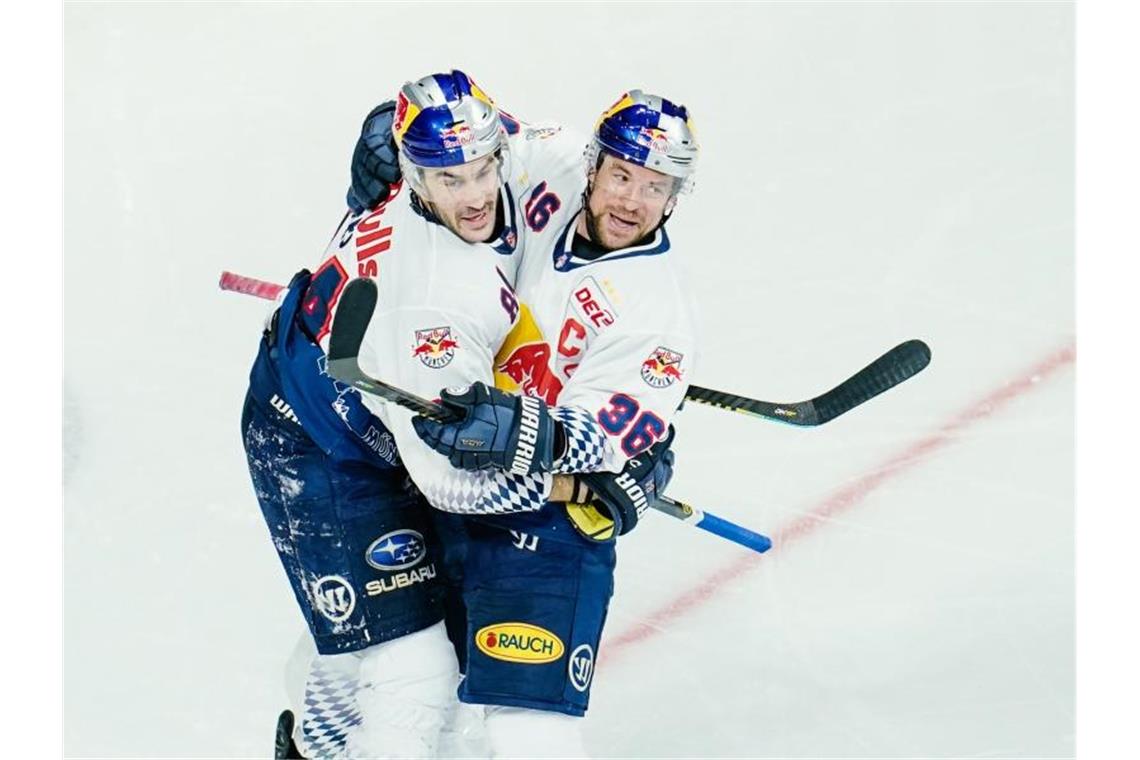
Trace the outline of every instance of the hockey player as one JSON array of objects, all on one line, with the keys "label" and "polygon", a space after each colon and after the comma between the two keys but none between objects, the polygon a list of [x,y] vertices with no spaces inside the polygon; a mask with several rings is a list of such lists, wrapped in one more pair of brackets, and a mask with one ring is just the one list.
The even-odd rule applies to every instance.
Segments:
[{"label": "hockey player", "polygon": [[[517,285],[522,315],[495,360],[497,388],[484,381],[465,389],[441,391],[442,402],[464,415],[463,421],[447,425],[416,417],[418,434],[455,466],[483,473],[526,472],[630,473],[640,454],[671,435],[670,420],[684,397],[695,354],[693,325],[664,224],[682,193],[690,189],[698,150],[686,108],[633,89],[600,116],[587,151],[586,172],[580,163],[583,141],[564,131],[536,144],[529,168],[532,184],[522,199],[527,239]],[[467,674],[460,691],[462,701],[498,706],[488,711],[487,727],[496,755],[584,754],[576,718],[586,711],[600,635],[613,585],[614,537],[632,530],[645,506],[633,478],[618,479],[629,486],[626,496],[591,505],[590,476],[583,477],[567,509],[469,521],[465,576],[468,627]],[[568,447],[550,432],[557,420],[576,429]]]},{"label": "hockey player", "polygon": [[[509,142],[500,115],[488,97],[460,71],[409,82],[399,94],[393,124],[405,181],[390,185],[378,206],[351,211],[342,221],[318,270],[296,276],[262,341],[243,415],[243,437],[258,498],[319,654],[310,671],[301,730],[303,749],[315,756],[344,751],[350,756],[389,757],[431,756],[455,682],[455,658],[442,626],[438,581],[441,559],[432,525],[418,495],[404,483],[408,472],[433,507],[460,513],[505,513],[541,510],[556,483],[551,473],[465,472],[451,468],[415,436],[407,413],[380,403],[361,404],[359,395],[324,374],[324,351],[338,297],[349,277],[376,277],[382,294],[365,342],[379,374],[389,381],[432,396],[440,384],[491,380],[491,359],[516,321],[519,307],[511,289],[518,235],[511,180],[523,188],[526,172],[512,179]],[[618,486],[601,480],[594,489],[599,495]],[[561,441],[574,440],[558,423]]]}]

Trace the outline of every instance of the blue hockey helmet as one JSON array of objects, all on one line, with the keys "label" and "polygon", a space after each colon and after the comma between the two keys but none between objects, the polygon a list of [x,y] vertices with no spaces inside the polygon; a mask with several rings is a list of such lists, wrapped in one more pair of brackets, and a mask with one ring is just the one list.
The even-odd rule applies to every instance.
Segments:
[{"label": "blue hockey helmet", "polygon": [[420,174],[413,169],[437,168],[460,165],[505,151],[507,144],[498,109],[490,97],[466,74],[457,69],[446,73],[433,74],[403,85],[397,99],[393,123],[393,136],[399,151],[401,168],[405,176],[415,179]]},{"label": "blue hockey helmet", "polygon": [[602,153],[608,153],[619,158],[679,179],[678,193],[691,191],[699,148],[687,108],[659,96],[634,89],[625,93],[612,106],[602,113],[595,125],[593,140],[586,153],[589,172],[595,170]]}]

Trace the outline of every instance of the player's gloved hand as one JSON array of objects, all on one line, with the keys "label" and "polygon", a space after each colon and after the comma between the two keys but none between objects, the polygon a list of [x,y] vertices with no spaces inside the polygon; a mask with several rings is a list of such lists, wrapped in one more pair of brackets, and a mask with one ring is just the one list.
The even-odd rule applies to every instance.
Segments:
[{"label": "player's gloved hand", "polygon": [[385,101],[372,110],[365,119],[353,153],[351,165],[351,185],[347,193],[346,201],[355,214],[370,209],[388,198],[389,184],[398,181],[401,176],[397,158],[397,150],[392,131],[393,119],[396,106],[395,101]]},{"label": "player's gloved hand", "polygon": [[478,382],[466,388],[441,391],[441,403],[462,415],[459,422],[441,423],[417,415],[412,421],[414,429],[421,439],[438,452],[446,456],[454,467],[469,470],[496,468],[520,474],[530,474],[550,471],[554,457],[557,424],[541,399],[527,396],[516,396]]},{"label": "player's gloved hand", "polygon": [[574,499],[566,504],[567,514],[572,524],[583,536],[592,541],[605,542],[632,531],[651,500],[662,494],[672,477],[675,456],[671,448],[675,432],[671,425],[666,437],[636,457],[628,460],[621,473],[602,472],[576,475]]}]

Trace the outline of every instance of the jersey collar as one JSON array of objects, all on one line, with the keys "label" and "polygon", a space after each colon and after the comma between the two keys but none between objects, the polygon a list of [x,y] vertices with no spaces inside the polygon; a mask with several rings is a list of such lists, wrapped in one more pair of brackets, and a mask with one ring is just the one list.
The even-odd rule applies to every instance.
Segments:
[{"label": "jersey collar", "polygon": [[[511,255],[516,249],[518,244],[517,221],[517,213],[513,196],[507,183],[503,183],[501,187],[499,208],[505,221],[499,235],[485,243],[501,255]],[[420,198],[413,190],[410,194],[410,204],[413,211],[427,221],[444,227],[439,219]]]},{"label": "jersey collar", "polygon": [[639,256],[645,256],[662,254],[669,250],[670,242],[664,227],[659,227],[647,242],[621,249],[614,250],[594,259],[585,259],[574,254],[573,247],[573,231],[576,227],[577,220],[584,210],[580,210],[562,230],[552,251],[554,268],[558,271],[566,272],[600,262],[617,260]]}]

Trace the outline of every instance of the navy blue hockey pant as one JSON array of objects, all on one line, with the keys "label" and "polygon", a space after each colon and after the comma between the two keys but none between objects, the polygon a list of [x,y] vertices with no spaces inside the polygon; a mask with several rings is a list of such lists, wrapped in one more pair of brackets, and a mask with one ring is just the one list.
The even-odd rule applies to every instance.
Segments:
[{"label": "navy blue hockey pant", "polygon": [[[463,598],[466,608],[466,675],[458,694],[463,702],[523,707],[581,716],[587,709],[599,642],[612,593],[616,556],[613,542],[603,544],[586,541],[571,529],[559,505],[547,505],[539,515],[503,517],[494,524],[478,519],[465,520],[466,538],[463,548]],[[456,552],[454,537],[449,540],[449,555]]]},{"label": "navy blue hockey pant", "polygon": [[322,655],[351,652],[428,627],[443,619],[440,546],[422,498],[405,488],[406,471],[401,467],[378,468],[358,461],[339,461],[330,457],[308,437],[281,395],[255,383],[246,397],[241,422],[243,441],[254,488],[273,542],[317,648]]}]

